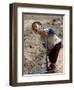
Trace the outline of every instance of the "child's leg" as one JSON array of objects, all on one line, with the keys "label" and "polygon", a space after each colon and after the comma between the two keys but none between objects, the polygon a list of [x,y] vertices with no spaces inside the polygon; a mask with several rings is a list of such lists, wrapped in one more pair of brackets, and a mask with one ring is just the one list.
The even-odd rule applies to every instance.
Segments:
[{"label": "child's leg", "polygon": [[56,45],[55,46],[51,51],[48,56],[49,56],[50,63],[51,63],[49,67],[48,65],[47,71],[51,72],[52,73],[53,73],[55,68],[55,64],[57,60],[58,54],[60,50],[61,46],[61,42]]},{"label": "child's leg", "polygon": [[49,59],[51,63],[55,64],[57,60],[58,55],[61,47],[61,42],[55,45],[55,46],[51,51],[49,55]]}]

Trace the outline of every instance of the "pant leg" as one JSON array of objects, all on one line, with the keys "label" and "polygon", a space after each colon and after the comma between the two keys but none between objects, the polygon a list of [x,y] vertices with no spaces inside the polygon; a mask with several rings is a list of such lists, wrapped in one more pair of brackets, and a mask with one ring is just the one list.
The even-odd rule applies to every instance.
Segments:
[{"label": "pant leg", "polygon": [[57,44],[56,44],[49,54],[49,59],[51,63],[56,63],[57,59],[61,46],[61,42]]}]

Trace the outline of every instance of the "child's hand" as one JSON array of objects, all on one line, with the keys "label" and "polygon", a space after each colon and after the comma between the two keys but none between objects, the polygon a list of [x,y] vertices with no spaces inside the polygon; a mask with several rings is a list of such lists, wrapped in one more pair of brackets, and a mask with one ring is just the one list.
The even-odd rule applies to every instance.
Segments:
[{"label": "child's hand", "polygon": [[48,37],[49,33],[48,35],[48,32],[42,31],[39,33],[41,36],[42,37]]}]

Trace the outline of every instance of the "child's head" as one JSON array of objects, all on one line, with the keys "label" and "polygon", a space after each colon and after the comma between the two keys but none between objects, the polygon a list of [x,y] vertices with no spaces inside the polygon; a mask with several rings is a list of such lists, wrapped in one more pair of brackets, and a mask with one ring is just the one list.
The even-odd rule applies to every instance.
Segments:
[{"label": "child's head", "polygon": [[32,29],[34,32],[38,32],[42,30],[42,24],[39,22],[33,22],[32,25]]},{"label": "child's head", "polygon": [[42,25],[40,22],[33,22],[32,25],[32,30],[36,33],[42,36],[43,37],[49,36],[48,35],[48,33],[43,30]]}]

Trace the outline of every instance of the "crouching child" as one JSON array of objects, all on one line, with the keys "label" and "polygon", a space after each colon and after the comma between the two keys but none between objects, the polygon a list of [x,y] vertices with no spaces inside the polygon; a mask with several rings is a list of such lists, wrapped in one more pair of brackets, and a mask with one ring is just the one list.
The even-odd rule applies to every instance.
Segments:
[{"label": "crouching child", "polygon": [[[35,22],[33,23],[32,24],[32,29],[35,33],[40,35],[43,40],[43,43],[42,43],[44,47],[45,49],[46,47],[47,52],[46,57],[47,62],[48,61],[48,63],[50,62],[50,64],[51,65],[47,64],[47,70],[48,72],[51,71],[53,72],[56,67],[56,64],[58,56],[61,46],[61,42],[62,42],[60,38],[56,35],[55,31],[51,28],[42,28],[42,24],[39,22]],[[48,58],[48,60],[47,59]]]}]

